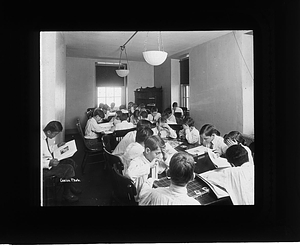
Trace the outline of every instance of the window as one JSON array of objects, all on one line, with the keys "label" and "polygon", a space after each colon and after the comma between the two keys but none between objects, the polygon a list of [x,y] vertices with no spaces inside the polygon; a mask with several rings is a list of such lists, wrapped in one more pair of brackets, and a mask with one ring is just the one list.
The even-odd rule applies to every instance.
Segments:
[{"label": "window", "polygon": [[114,102],[116,106],[120,106],[121,105],[122,87],[97,87],[97,105],[98,107],[101,102],[110,106],[111,103]]},{"label": "window", "polygon": [[117,75],[115,70],[118,69],[118,65],[112,64],[101,64],[97,62],[96,63],[96,76],[97,98],[97,105],[98,107],[101,102],[110,106],[111,103],[114,102],[116,107],[119,107],[122,103],[122,101],[124,105],[125,99],[125,79],[120,77]]},{"label": "window", "polygon": [[180,95],[181,95],[180,102],[180,106],[183,107],[187,107],[185,108],[189,109],[189,104],[190,90],[189,85],[185,84],[181,84]]},{"label": "window", "polygon": [[189,58],[190,57],[186,56],[184,58],[180,60],[180,101],[180,106],[182,107],[186,107],[188,110],[189,108],[189,99],[190,95],[189,80]]}]

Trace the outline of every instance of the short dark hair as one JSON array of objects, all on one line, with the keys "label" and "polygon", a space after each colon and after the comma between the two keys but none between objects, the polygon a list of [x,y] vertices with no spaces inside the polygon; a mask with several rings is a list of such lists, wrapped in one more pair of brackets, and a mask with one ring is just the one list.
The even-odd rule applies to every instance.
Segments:
[{"label": "short dark hair", "polygon": [[145,147],[146,149],[147,147],[152,151],[153,151],[159,148],[161,148],[161,149],[165,147],[165,142],[157,135],[153,135],[149,137],[144,141]]},{"label": "short dark hair", "polygon": [[45,127],[43,130],[45,132],[50,131],[51,133],[54,132],[60,132],[64,129],[63,128],[62,124],[58,121],[50,121]]},{"label": "short dark hair", "polygon": [[233,164],[235,166],[240,166],[245,163],[249,161],[248,153],[246,149],[239,144],[237,145],[233,145],[229,147],[228,148],[226,151],[226,157],[229,163]]},{"label": "short dark hair", "polygon": [[184,186],[190,181],[193,179],[194,165],[195,164],[194,159],[190,154],[183,152],[178,152],[173,155],[170,161],[169,170],[170,175],[172,183],[179,186]]},{"label": "short dark hair", "polygon": [[179,106],[178,105],[178,103],[177,102],[173,102],[172,106],[175,107]]},{"label": "short dark hair", "polygon": [[93,116],[97,116],[97,115],[101,118],[103,119],[105,115],[104,114],[103,110],[102,110],[98,108],[96,108],[93,113]]},{"label": "short dark hair", "polygon": [[220,132],[211,124],[206,124],[202,126],[199,132],[200,135],[205,134],[207,136],[211,136],[213,134],[220,135]]},{"label": "short dark hair", "polygon": [[187,117],[183,120],[183,124],[185,124],[189,126],[194,126],[194,121],[191,117]]},{"label": "short dark hair", "polygon": [[153,132],[151,128],[146,126],[143,126],[137,129],[136,137],[135,141],[139,143],[140,143],[144,142],[147,138],[153,135]]},{"label": "short dark hair", "polygon": [[240,132],[236,131],[233,131],[229,132],[230,133],[224,135],[224,141],[228,139],[230,139],[234,140],[243,145],[247,145],[246,144],[245,140]]},{"label": "short dark hair", "polygon": [[137,123],[137,128],[139,128],[143,126],[147,126],[147,127],[151,128],[151,122],[148,120],[139,120]]},{"label": "short dark hair", "polygon": [[164,111],[164,113],[168,115],[172,113],[172,112],[171,108],[166,108]]},{"label": "short dark hair", "polygon": [[152,107],[151,110],[152,114],[154,112],[158,112],[158,108],[156,107]]},{"label": "short dark hair", "polygon": [[144,111],[141,111],[140,116],[143,118],[147,118],[148,116],[148,112],[146,110],[142,110]]},{"label": "short dark hair", "polygon": [[120,116],[120,120],[122,121],[127,120],[128,116],[128,114],[126,113],[122,113]]}]

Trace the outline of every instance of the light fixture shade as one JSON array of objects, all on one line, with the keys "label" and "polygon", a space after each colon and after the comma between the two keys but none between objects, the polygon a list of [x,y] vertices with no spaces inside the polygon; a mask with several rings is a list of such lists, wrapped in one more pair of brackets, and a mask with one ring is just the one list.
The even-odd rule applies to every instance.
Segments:
[{"label": "light fixture shade", "polygon": [[116,71],[117,75],[121,77],[124,77],[128,75],[129,74],[129,70],[123,69],[119,69],[117,70]]},{"label": "light fixture shade", "polygon": [[167,57],[167,53],[163,51],[145,51],[144,53],[143,51],[143,56],[147,63],[151,65],[156,66],[161,64],[165,61]]}]

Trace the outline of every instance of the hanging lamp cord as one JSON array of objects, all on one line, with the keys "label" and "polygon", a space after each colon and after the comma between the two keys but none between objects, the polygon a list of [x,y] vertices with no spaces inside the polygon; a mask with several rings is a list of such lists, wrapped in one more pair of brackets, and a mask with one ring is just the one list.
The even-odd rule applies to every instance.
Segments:
[{"label": "hanging lamp cord", "polygon": [[[157,37],[158,39],[158,47],[159,51],[164,51],[162,36],[161,31],[160,30]],[[147,43],[149,31],[148,30],[146,37],[144,45],[144,50],[146,53],[147,49]]]},{"label": "hanging lamp cord", "polygon": [[134,31],[136,32],[123,44],[125,45],[120,46],[121,50],[119,62],[119,68],[117,69],[120,69],[121,61],[123,51],[124,49],[126,57],[127,63],[127,67],[128,67],[127,69],[129,70],[129,65],[126,49],[126,47],[125,47],[128,42],[135,36],[138,31]]}]

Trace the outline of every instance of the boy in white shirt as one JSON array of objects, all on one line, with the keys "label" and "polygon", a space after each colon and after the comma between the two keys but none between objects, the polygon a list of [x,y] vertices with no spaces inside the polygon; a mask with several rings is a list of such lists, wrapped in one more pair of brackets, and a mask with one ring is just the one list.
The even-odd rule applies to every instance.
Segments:
[{"label": "boy in white shirt", "polygon": [[124,175],[131,179],[134,183],[137,191],[137,196],[136,200],[138,200],[138,196],[142,185],[147,179],[150,173],[150,169],[155,167],[159,165],[159,161],[163,161],[163,156],[162,149],[165,145],[163,140],[157,135],[153,135],[146,139],[144,143],[145,147],[143,154],[136,158],[131,161],[127,169],[124,173]]},{"label": "boy in white shirt", "polygon": [[183,116],[183,109],[179,107],[178,108],[178,103],[176,102],[175,101],[172,105],[172,112],[173,114],[177,113],[181,113],[181,116]]},{"label": "boy in white shirt", "polygon": [[172,113],[172,112],[171,108],[167,108],[166,110],[165,108],[163,115],[165,115],[167,119],[167,123],[170,124],[177,124],[176,118]]},{"label": "boy in white shirt", "polygon": [[158,111],[158,108],[156,107],[152,107],[151,112],[152,113],[148,115],[148,117],[149,121],[153,122],[157,122],[159,119],[160,117],[161,119],[161,115]]},{"label": "boy in white shirt", "polygon": [[229,147],[233,145],[239,144],[245,148],[248,154],[249,162],[252,164],[254,164],[253,155],[252,157],[252,152],[248,146],[246,144],[245,140],[240,132],[236,131],[232,131],[225,135],[224,136],[224,143]]},{"label": "boy in white shirt", "polygon": [[199,143],[200,139],[199,135],[199,131],[195,128],[194,124],[194,120],[190,117],[186,117],[183,121],[183,129],[179,131],[179,137],[185,139],[186,139],[189,144],[194,144]]},{"label": "boy in white shirt", "polygon": [[184,152],[179,152],[174,154],[170,162],[169,172],[171,179],[171,185],[168,187],[162,187],[154,189],[152,188],[153,182],[150,178],[144,183],[140,192],[139,199],[139,205],[201,205],[198,201],[191,197],[187,196],[187,190],[186,186],[189,181],[193,180],[194,160],[192,156]]},{"label": "boy in white shirt", "polygon": [[128,117],[128,113],[122,113],[120,116],[120,118],[121,122],[116,124],[115,127],[115,131],[120,130],[130,129],[135,127],[136,126],[132,123],[127,121]]},{"label": "boy in white shirt", "polygon": [[165,116],[162,116],[158,121],[156,124],[156,127],[158,135],[162,138],[171,138],[176,139],[177,137],[176,131],[171,128],[167,123],[167,120]]},{"label": "boy in white shirt", "polygon": [[201,142],[203,146],[213,149],[213,153],[214,152],[219,156],[225,155],[227,149],[227,145],[224,143],[224,139],[218,135],[220,133],[219,132],[213,125],[209,124],[206,124],[201,127],[200,132]]},{"label": "boy in white shirt", "polygon": [[248,153],[244,147],[240,145],[233,145],[228,148],[226,152],[226,156],[228,161],[233,167],[226,168],[219,170],[209,171],[201,174],[201,176],[210,182],[225,189],[229,195],[234,205],[254,205],[254,165],[249,162]]},{"label": "boy in white shirt", "polygon": [[99,139],[99,134],[110,129],[111,123],[102,123],[104,116],[104,112],[101,110],[97,108],[98,109],[95,109],[93,113],[93,117],[88,120],[86,125],[85,128],[85,136],[84,136],[86,143],[87,146],[94,149],[98,149],[102,148],[102,144]]},{"label": "boy in white shirt", "polygon": [[144,141],[149,137],[153,135],[153,132],[150,127],[144,126],[142,126],[138,128],[136,134],[135,142],[131,143],[126,149],[123,155],[120,156],[124,165],[124,169],[123,173],[128,170],[127,169],[130,163],[133,159],[142,155],[145,149],[144,145]]},{"label": "boy in white shirt", "polygon": [[[123,154],[128,146],[129,145],[134,142],[135,142],[136,136],[137,131],[136,130],[134,131],[128,132],[118,144],[116,148],[114,149],[113,153],[114,155],[119,154],[117,155]],[[137,129],[138,129],[142,126],[146,126],[150,128],[151,128],[151,124],[149,121],[145,120],[140,120],[137,124]]]},{"label": "boy in white shirt", "polygon": [[[74,160],[70,158],[64,159],[60,161],[53,157],[53,152],[55,148],[64,145],[64,142],[57,145],[49,145],[49,139],[55,138],[63,129],[62,124],[57,121],[52,121],[47,124],[43,130],[41,139],[42,149],[42,161],[43,177],[45,178],[53,176],[64,179],[71,180],[75,175],[75,170],[77,166]],[[74,202],[78,201],[78,197],[76,195],[80,194],[81,190],[77,189],[73,186],[71,182],[66,182],[68,183],[63,183],[63,196],[62,194],[63,199],[69,202]]]}]

